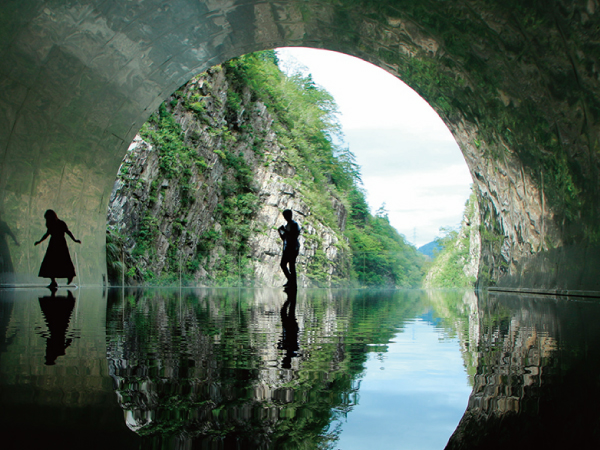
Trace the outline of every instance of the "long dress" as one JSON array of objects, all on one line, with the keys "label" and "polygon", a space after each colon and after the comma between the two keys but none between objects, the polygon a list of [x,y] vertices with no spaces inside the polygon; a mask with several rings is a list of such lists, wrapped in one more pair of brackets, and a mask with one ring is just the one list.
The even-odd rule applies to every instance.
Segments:
[{"label": "long dress", "polygon": [[69,230],[66,224],[63,220],[58,220],[48,226],[48,232],[50,235],[50,241],[44,258],[42,262],[38,276],[45,278],[71,278],[75,277],[75,269],[71,259],[66,240],[65,233]]}]

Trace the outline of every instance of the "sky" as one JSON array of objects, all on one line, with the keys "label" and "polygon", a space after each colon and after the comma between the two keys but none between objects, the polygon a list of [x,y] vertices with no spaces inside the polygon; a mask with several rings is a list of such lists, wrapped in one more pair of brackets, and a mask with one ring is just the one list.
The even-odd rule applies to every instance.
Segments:
[{"label": "sky", "polygon": [[440,227],[459,227],[465,204],[469,196],[472,179],[459,148],[450,132],[434,110],[413,90],[394,76],[376,66],[354,57],[330,51],[304,48],[284,48],[277,50],[281,68],[288,73],[296,71],[311,75],[315,83],[326,89],[334,98],[340,111],[339,116],[346,142],[361,167],[362,178],[368,201],[373,213],[384,203],[389,214],[390,223],[413,244],[419,247],[433,240],[439,233]]}]

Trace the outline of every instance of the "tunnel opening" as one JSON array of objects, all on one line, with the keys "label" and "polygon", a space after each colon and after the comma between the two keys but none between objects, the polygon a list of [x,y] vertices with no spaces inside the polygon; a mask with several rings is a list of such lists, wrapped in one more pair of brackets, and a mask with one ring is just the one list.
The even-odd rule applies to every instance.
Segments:
[{"label": "tunnel opening", "polygon": [[[284,50],[270,50],[235,58],[194,77],[167,98],[137,134],[122,164],[109,203],[107,242],[108,277],[111,284],[176,285],[271,286],[283,283],[279,265],[281,248],[276,230],[283,209],[293,210],[301,227],[299,273],[304,287],[421,287],[426,261],[406,235],[420,225],[413,217],[423,216],[427,242],[433,241],[441,227],[462,227],[460,241],[456,231],[443,242],[452,249],[455,267],[434,268],[443,285],[430,277],[428,287],[460,287],[474,283],[479,262],[479,216],[473,197],[467,220],[461,217],[469,195],[470,175],[454,139],[435,112],[410,88],[373,66],[338,53],[315,51],[311,54],[320,58],[320,73],[327,73],[333,87],[346,75],[346,91],[335,89],[345,108],[341,111],[336,100],[307,68],[283,71],[282,66],[295,65]],[[366,203],[370,188],[379,188],[379,210]],[[361,83],[370,100],[360,101],[353,92]],[[367,184],[363,182],[365,161],[371,163]],[[357,131],[354,143],[345,136],[346,131]],[[455,210],[444,204],[453,201]],[[360,158],[351,150],[356,145]],[[396,229],[404,225],[403,235]]]}]

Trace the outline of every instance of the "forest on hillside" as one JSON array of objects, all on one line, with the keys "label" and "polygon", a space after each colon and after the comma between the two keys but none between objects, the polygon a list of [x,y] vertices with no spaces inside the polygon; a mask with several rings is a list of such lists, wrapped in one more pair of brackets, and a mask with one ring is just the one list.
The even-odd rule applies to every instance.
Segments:
[{"label": "forest on hillside", "polygon": [[[148,143],[159,160],[154,180],[134,165],[139,162],[126,158],[120,169],[116,191],[129,189],[127,196],[147,199],[137,204],[139,223],[128,232],[120,223],[109,223],[107,231],[107,253],[109,277],[115,285],[123,278],[128,283],[151,284],[198,283],[198,272],[207,274],[202,284],[231,285],[235,282],[229,275],[236,269],[238,283],[254,285],[256,249],[251,248],[257,237],[270,233],[257,218],[263,201],[256,181],[259,171],[285,172],[285,182],[295,187],[310,212],[304,219],[308,227],[325,227],[335,233],[335,261],[315,233],[305,233],[305,245],[312,249],[306,262],[305,275],[312,286],[360,286],[419,287],[423,279],[425,258],[392,227],[383,208],[373,214],[367,204],[358,166],[350,149],[344,145],[334,100],[330,94],[314,83],[310,75],[287,75],[281,71],[274,50],[240,56],[197,76],[167,99],[140,130],[139,138]],[[208,194],[204,191],[211,182],[218,203],[210,219],[219,225],[203,229],[190,222],[185,213]],[[222,96],[210,87],[217,73],[223,75],[225,90]],[[257,127],[254,115],[270,115],[268,130]],[[283,154],[277,155],[269,149],[275,144],[267,142],[267,131],[273,134]],[[176,221],[168,231],[158,218],[161,214]],[[176,195],[165,193],[172,185],[177,185]],[[193,128],[186,117],[191,116],[198,122]],[[161,254],[157,242],[167,249]]]},{"label": "forest on hillside", "polygon": [[474,288],[479,272],[479,262],[481,254],[481,231],[478,201],[476,193],[472,186],[470,196],[465,205],[462,220],[459,229],[445,228],[440,228],[440,236],[436,238],[435,243],[438,250],[434,251],[433,261],[427,265],[427,272],[424,280],[423,287],[428,288]]}]

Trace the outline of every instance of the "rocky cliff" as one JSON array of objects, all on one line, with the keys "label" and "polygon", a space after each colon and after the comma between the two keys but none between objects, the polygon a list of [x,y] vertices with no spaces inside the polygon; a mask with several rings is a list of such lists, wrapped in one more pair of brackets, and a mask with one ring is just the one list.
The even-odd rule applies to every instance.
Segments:
[{"label": "rocky cliff", "polygon": [[[285,281],[279,266],[281,243],[276,228],[285,222],[280,214],[283,209],[291,209],[302,229],[298,271],[300,285],[330,284],[347,275],[348,246],[342,234],[346,220],[346,206],[335,194],[335,189],[322,184],[317,189],[298,172],[306,169],[308,162],[290,151],[284,127],[263,101],[258,100],[249,86],[237,81],[234,67],[224,65],[215,67],[196,77],[170,97],[134,139],[123,162],[111,196],[108,218],[108,243],[112,256],[112,281],[119,284],[122,278],[126,283],[171,283],[181,281],[194,284],[259,285],[276,285]],[[321,212],[325,206],[327,214],[315,214],[315,208]]]}]

